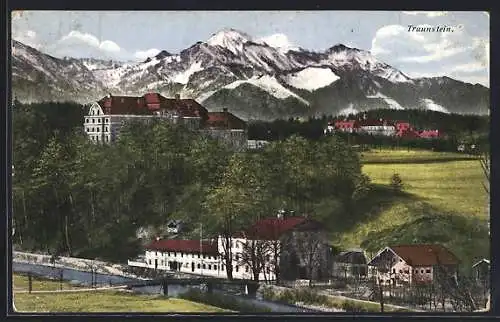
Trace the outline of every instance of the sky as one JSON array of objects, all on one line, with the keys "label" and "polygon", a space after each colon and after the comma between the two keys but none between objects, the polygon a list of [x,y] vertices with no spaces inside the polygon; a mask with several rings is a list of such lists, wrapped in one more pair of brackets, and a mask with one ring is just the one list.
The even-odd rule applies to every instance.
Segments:
[{"label": "sky", "polygon": [[[213,34],[224,28],[231,28],[247,33],[257,40],[264,39],[278,46],[295,46],[314,51],[322,51],[339,43],[371,52],[376,58],[400,70],[411,77],[447,76],[460,80],[489,87],[489,14],[485,12],[445,12],[397,11],[128,11],[17,11],[12,13],[12,38],[56,57],[68,56],[78,58],[89,57],[127,61],[142,61],[162,50],[177,53],[199,41],[206,41]],[[410,30],[411,26],[433,28],[450,27],[447,32]]]}]

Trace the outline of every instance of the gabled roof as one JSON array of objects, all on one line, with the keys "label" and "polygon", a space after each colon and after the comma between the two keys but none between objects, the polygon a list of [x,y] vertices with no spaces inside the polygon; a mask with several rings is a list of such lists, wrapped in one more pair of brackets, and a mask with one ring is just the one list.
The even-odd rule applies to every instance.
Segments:
[{"label": "gabled roof", "polygon": [[246,122],[237,117],[231,113],[227,111],[221,112],[208,112],[208,118],[205,124],[206,128],[229,129],[246,129]]},{"label": "gabled roof", "polygon": [[[170,240],[155,240],[148,244],[145,248],[149,250],[160,251],[182,252],[187,253],[200,253],[200,240],[188,240],[172,239]],[[201,244],[201,253],[208,254],[217,254],[217,243],[203,242]]]},{"label": "gabled roof", "polygon": [[490,260],[486,259],[482,258],[484,259],[481,259],[481,260],[477,262],[472,266],[473,268],[483,263],[487,264],[489,267],[490,263]]},{"label": "gabled roof", "polygon": [[118,115],[141,115],[148,114],[152,115],[157,111],[162,109],[176,114],[182,117],[200,117],[204,119],[208,119],[207,110],[193,99],[168,99],[157,93],[147,93],[142,96],[120,96],[108,95],[96,102],[102,107],[105,114]]},{"label": "gabled roof", "polygon": [[404,245],[390,246],[389,248],[409,265],[412,266],[421,266],[444,265],[456,265],[459,261],[457,257],[450,251],[442,245],[424,244],[416,244],[412,245]]},{"label": "gabled roof", "polygon": [[317,222],[303,217],[291,217],[279,218],[273,217],[260,220],[244,231],[237,234],[237,236],[260,240],[277,240],[286,233],[298,228],[308,230],[317,230],[321,229],[321,225]]}]

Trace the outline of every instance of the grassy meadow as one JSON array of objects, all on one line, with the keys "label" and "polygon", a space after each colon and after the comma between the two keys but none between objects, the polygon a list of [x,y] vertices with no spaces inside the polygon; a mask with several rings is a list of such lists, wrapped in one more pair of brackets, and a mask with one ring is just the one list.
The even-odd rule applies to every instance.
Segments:
[{"label": "grassy meadow", "polygon": [[[374,150],[362,153],[363,172],[371,178],[373,185],[372,190],[348,221],[342,224],[334,235],[334,242],[342,248],[363,247],[373,254],[382,247],[393,244],[420,243],[439,243],[448,247],[461,259],[463,268],[467,270],[474,261],[489,256],[489,238],[487,230],[489,198],[481,183],[486,182],[479,160],[473,157],[454,153],[442,153],[427,151],[387,150]],[[403,191],[398,193],[391,190],[390,179],[394,173],[400,174],[403,184]]]},{"label": "grassy meadow", "polygon": [[[128,293],[123,291],[109,290],[103,290],[83,292],[45,293],[20,293],[15,291],[28,291],[28,278],[25,276],[14,274],[13,278],[14,298],[14,304],[17,312],[134,312],[160,312],[207,313],[224,312],[228,311],[215,307],[182,299],[172,298],[168,298],[157,295],[140,295]],[[59,282],[41,279],[33,280],[33,291],[54,291],[59,290]],[[63,289],[67,290],[76,287],[67,283],[63,283]]]}]

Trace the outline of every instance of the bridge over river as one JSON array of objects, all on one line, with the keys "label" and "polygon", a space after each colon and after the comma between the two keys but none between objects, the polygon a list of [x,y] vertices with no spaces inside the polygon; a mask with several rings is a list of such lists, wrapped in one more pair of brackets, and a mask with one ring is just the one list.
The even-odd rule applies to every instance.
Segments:
[{"label": "bridge over river", "polygon": [[206,286],[207,293],[213,293],[214,286],[231,285],[240,286],[242,290],[250,296],[255,297],[259,286],[258,282],[251,280],[232,280],[210,277],[198,277],[178,278],[171,276],[167,276],[149,280],[130,281],[123,284],[130,289],[134,288],[150,286],[162,286],[163,293],[168,296],[168,285],[179,285],[183,286],[194,285]]}]

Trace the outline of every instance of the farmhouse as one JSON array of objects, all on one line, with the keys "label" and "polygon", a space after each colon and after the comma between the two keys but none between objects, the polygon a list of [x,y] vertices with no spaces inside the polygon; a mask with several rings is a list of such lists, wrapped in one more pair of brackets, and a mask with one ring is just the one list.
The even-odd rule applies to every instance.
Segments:
[{"label": "farmhouse", "polygon": [[482,259],[474,264],[472,267],[473,272],[473,276],[476,281],[477,282],[481,284],[488,283],[489,283],[490,273],[490,261],[487,259]]},{"label": "farmhouse", "polygon": [[254,279],[271,281],[276,279],[278,274],[288,279],[307,278],[318,278],[327,274],[327,249],[324,236],[318,223],[303,217],[273,218],[261,219],[246,230],[237,232],[229,238],[222,236],[208,240],[155,240],[145,247],[144,261],[128,261],[129,266],[145,267],[160,270],[175,270],[183,272],[223,278],[227,278],[226,267],[226,254],[230,254],[233,275],[234,279]]},{"label": "farmhouse", "polygon": [[396,130],[395,126],[392,122],[382,119],[377,120],[364,120],[360,122],[359,127],[359,132],[364,132],[371,135],[375,135],[392,136],[396,134]]},{"label": "farmhouse", "polygon": [[441,245],[416,244],[410,245],[388,246],[378,252],[368,264],[374,269],[377,281],[385,285],[390,285],[397,286],[405,284],[425,284],[433,282],[438,276],[439,273],[444,272],[449,276],[456,276],[459,261],[453,253]]},{"label": "farmhouse", "polygon": [[234,148],[246,146],[247,136],[246,123],[225,109],[221,112],[209,112],[201,105],[192,99],[181,99],[179,95],[174,98],[166,98],[157,93],[148,93],[140,97],[132,96],[114,96],[110,94],[91,104],[87,114],[84,118],[84,131],[91,141],[109,143],[116,141],[124,124],[128,121],[142,121],[147,123],[153,120],[162,120],[176,124],[181,124],[192,130],[198,131],[218,139]]},{"label": "farmhouse", "polygon": [[333,258],[332,273],[332,277],[347,279],[352,278],[363,278],[367,277],[368,273],[368,269],[367,260],[365,255],[363,251],[359,250],[350,250],[342,252]]},{"label": "farmhouse", "polygon": [[439,137],[440,134],[438,130],[427,130],[419,131],[415,130],[409,122],[405,121],[392,121],[383,119],[373,120],[367,120],[366,115],[360,120],[348,120],[346,119],[328,122],[327,126],[324,130],[324,134],[329,134],[337,132],[348,133],[357,133],[361,134],[363,133],[371,135],[392,136],[403,138],[417,138],[430,139]]}]

